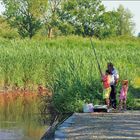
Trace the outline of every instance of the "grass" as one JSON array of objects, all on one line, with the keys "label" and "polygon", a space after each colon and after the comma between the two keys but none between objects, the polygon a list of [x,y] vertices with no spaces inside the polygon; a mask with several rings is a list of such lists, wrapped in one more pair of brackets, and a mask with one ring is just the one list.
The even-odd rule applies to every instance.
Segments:
[{"label": "grass", "polygon": [[[24,89],[36,89],[36,86],[40,83],[50,88],[55,95],[53,99],[56,109],[61,112],[70,111],[75,111],[75,105],[77,112],[80,108],[82,103],[86,100],[94,101],[99,102],[102,98],[100,93],[102,93],[102,85],[96,61],[91,45],[89,38],[85,38],[74,36],[66,37],[57,38],[49,40],[27,40],[29,39],[21,40],[12,40],[0,39],[0,82],[2,87],[12,88],[15,84]],[[120,81],[123,79],[129,79],[129,91],[130,97],[139,98],[137,91],[140,87],[138,84],[140,76],[140,63],[139,58],[140,54],[139,39],[129,39],[111,38],[113,39],[104,40],[92,39],[94,47],[95,47],[102,70],[105,71],[107,63],[111,61],[119,71]],[[120,88],[120,82],[118,86],[118,93]]]}]

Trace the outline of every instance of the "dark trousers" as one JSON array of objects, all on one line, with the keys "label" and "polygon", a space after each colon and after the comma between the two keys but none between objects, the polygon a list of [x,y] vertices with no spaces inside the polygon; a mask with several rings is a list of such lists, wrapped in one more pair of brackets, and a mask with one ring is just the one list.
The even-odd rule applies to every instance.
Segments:
[{"label": "dark trousers", "polygon": [[111,89],[110,98],[110,106],[112,106],[112,108],[116,109],[116,86],[115,85],[111,85]]}]

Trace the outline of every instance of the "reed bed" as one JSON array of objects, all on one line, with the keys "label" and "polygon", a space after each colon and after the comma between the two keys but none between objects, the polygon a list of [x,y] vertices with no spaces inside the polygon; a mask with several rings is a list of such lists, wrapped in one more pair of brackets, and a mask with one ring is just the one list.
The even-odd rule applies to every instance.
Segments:
[{"label": "reed bed", "polygon": [[[83,102],[88,101],[98,103],[102,100],[101,96],[102,92],[102,85],[100,76],[96,61],[90,42],[89,38],[85,38],[73,36],[69,37],[64,37],[48,40],[12,40],[0,39],[0,85],[2,90],[6,91],[8,89],[12,89],[16,85],[24,90],[30,90],[34,91],[39,83],[46,87],[50,89],[53,94],[53,102],[56,108],[60,112],[65,112],[80,111],[81,106]],[[112,62],[118,70],[120,75],[120,81],[123,79],[129,79],[129,106],[134,106],[134,101],[130,100],[133,96],[137,98],[137,93],[139,90],[140,86],[138,82],[140,78],[140,63],[139,59],[140,53],[140,41],[139,39],[127,41],[129,40],[113,39],[103,40],[93,39],[93,44],[96,50],[101,67],[103,72],[104,72],[106,68],[107,62]],[[22,103],[23,96],[18,98],[17,106]],[[13,100],[12,96],[6,97],[6,101],[9,97]],[[118,88],[118,94],[120,87],[120,82]],[[37,104],[34,101],[33,104]],[[11,104],[13,103],[7,102]]]}]

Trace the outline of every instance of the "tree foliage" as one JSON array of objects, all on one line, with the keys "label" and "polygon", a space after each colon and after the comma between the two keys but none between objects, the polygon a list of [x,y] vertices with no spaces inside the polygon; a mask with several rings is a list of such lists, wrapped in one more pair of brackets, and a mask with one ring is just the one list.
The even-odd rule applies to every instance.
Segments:
[{"label": "tree foliage", "polygon": [[63,35],[68,35],[72,34],[86,36],[94,36],[99,38],[103,38],[115,36],[132,36],[134,29],[134,23],[132,19],[133,17],[132,13],[127,9],[120,5],[117,10],[107,11],[101,1],[102,0],[46,0],[2,0],[5,6],[5,10],[4,14],[11,26],[17,28],[18,32],[21,37],[28,37],[32,38],[36,34],[39,29],[42,29],[44,35],[48,35],[49,38],[56,34]]},{"label": "tree foliage", "polygon": [[64,23],[70,26],[73,26],[74,28],[74,34],[86,36],[91,36],[95,34],[99,23],[99,17],[103,14],[105,9],[103,5],[102,5],[100,0],[66,0],[68,1],[64,1],[62,5],[61,11],[59,11],[60,18],[62,21],[62,23]]},{"label": "tree foliage", "polygon": [[19,33],[21,37],[28,37],[32,38],[32,37],[41,26],[41,21],[42,13],[44,13],[47,5],[47,1],[43,0],[3,0],[3,1],[5,8],[5,12],[4,14],[12,27],[16,27],[18,29],[18,33]]},{"label": "tree foliage", "polygon": [[121,5],[120,5],[117,10],[118,14],[118,24],[117,31],[117,35],[132,35],[134,29],[134,25],[135,25],[133,21],[132,20],[133,16],[129,9],[123,9],[125,8]]},{"label": "tree foliage", "polygon": [[134,25],[135,25],[133,21],[132,22],[132,17],[133,17],[131,12],[127,9],[124,9],[124,8],[121,4],[115,12],[115,10],[111,11],[105,12],[100,16],[100,20],[97,32],[96,31],[96,36],[100,38],[110,37],[115,36],[121,36],[119,35],[127,36],[131,36],[133,35]]},{"label": "tree foliage", "polygon": [[50,38],[52,35],[52,29],[58,26],[58,20],[59,18],[57,13],[59,8],[60,8],[61,2],[61,0],[48,0],[48,8],[46,13],[44,17],[45,21],[45,24],[48,31],[48,37]]},{"label": "tree foliage", "polygon": [[140,31],[138,34],[138,37],[140,37]]},{"label": "tree foliage", "polygon": [[112,36],[116,36],[117,29],[118,23],[118,13],[115,11],[107,11],[109,12],[104,12],[100,18],[100,25],[98,26],[98,30],[96,30],[96,36],[100,38],[110,37]]},{"label": "tree foliage", "polygon": [[16,29],[11,28],[9,24],[8,24],[6,19],[4,17],[0,16],[0,34],[1,32],[0,37],[11,39],[16,38],[18,37],[18,33],[17,33]]}]

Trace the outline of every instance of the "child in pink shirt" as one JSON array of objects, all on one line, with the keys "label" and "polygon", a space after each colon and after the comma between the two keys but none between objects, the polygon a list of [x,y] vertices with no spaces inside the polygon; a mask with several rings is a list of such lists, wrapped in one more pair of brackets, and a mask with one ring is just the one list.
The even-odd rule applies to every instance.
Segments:
[{"label": "child in pink shirt", "polygon": [[122,83],[122,87],[120,92],[119,101],[119,110],[123,110],[121,109],[126,110],[126,102],[127,98],[128,84],[128,80],[123,80]]}]

